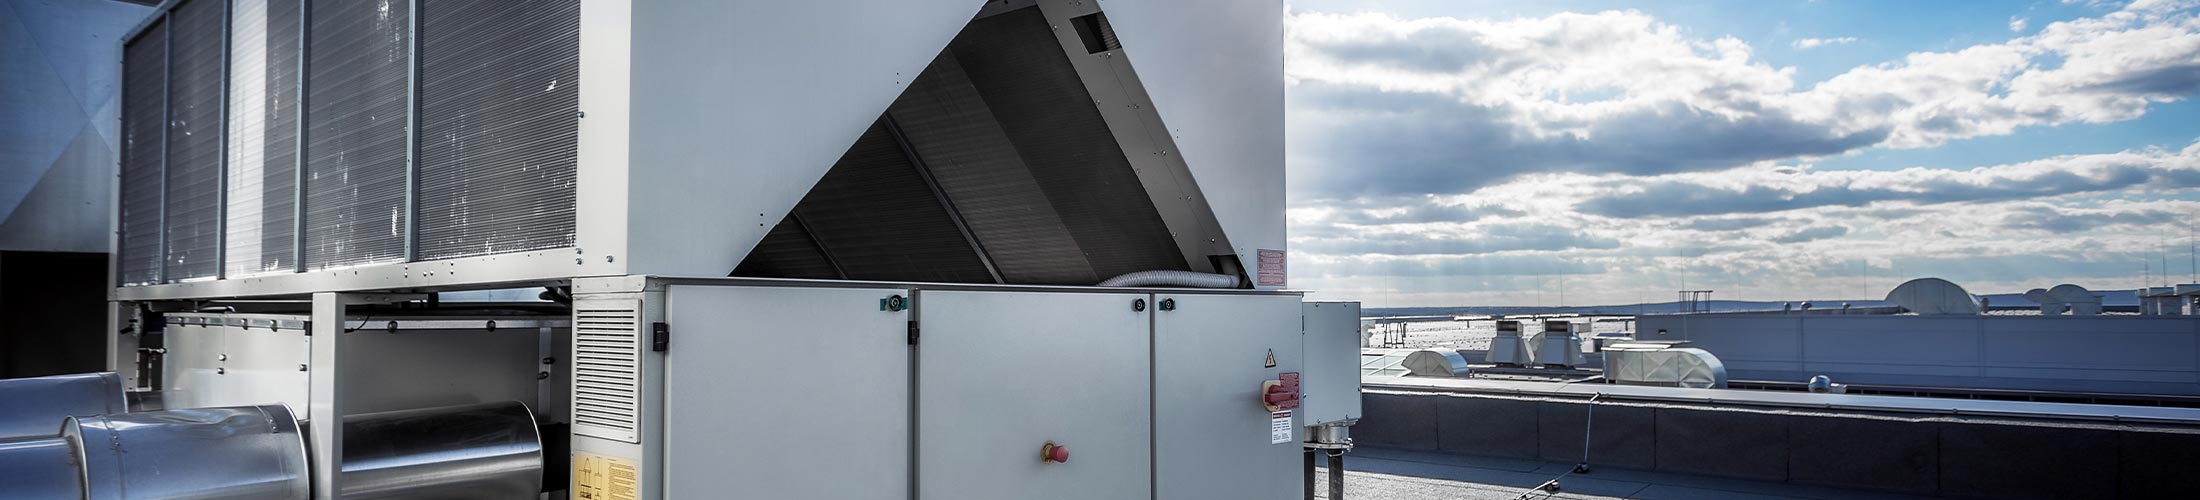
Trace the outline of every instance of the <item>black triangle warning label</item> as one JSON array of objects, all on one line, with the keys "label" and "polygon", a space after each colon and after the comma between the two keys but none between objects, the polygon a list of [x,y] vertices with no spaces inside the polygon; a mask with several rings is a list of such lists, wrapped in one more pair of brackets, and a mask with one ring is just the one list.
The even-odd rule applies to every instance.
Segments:
[{"label": "black triangle warning label", "polygon": [[1277,365],[1275,357],[1271,348],[1267,352],[1266,360],[1264,366],[1270,368],[1276,367]]}]

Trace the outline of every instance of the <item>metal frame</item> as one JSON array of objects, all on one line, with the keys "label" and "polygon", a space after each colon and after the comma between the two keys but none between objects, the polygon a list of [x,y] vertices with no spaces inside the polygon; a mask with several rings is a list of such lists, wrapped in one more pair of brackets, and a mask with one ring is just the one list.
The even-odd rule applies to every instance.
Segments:
[{"label": "metal frame", "polygon": [[217,161],[216,198],[217,212],[222,215],[215,219],[214,279],[226,279],[228,264],[227,260],[229,242],[228,223],[230,176],[229,143],[232,71],[232,53],[234,49],[233,32],[234,0],[222,0],[219,98],[218,111],[219,115],[216,150]]}]

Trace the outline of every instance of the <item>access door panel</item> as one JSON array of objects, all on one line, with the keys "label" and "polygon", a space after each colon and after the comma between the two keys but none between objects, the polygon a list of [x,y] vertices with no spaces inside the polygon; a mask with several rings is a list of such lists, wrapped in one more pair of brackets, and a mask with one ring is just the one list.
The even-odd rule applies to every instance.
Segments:
[{"label": "access door panel", "polygon": [[779,287],[673,286],[667,292],[666,325],[669,335],[664,362],[664,498],[850,499],[907,499],[909,494],[909,348],[906,337],[908,315],[905,290]]},{"label": "access door panel", "polygon": [[[940,500],[1121,499],[1150,497],[1150,297],[1142,294],[926,291],[919,296],[919,498]],[[1045,461],[1042,451],[1049,442],[1066,448],[1066,462]]]},{"label": "access door panel", "polygon": [[1280,380],[1283,374],[1301,372],[1300,297],[1293,295],[1162,295],[1155,319],[1155,465],[1158,497],[1162,499],[1260,499],[1301,498],[1302,492],[1299,409],[1270,410],[1263,401],[1264,381]]}]

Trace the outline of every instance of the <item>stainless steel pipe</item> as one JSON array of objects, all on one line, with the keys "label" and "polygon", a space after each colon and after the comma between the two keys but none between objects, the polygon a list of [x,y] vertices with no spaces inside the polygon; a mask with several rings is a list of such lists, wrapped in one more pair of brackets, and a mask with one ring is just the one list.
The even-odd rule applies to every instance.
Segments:
[{"label": "stainless steel pipe", "polygon": [[542,490],[544,460],[542,442],[532,411],[521,402],[508,402],[356,415],[344,419],[344,458],[341,488],[344,498],[473,499],[532,499]]},{"label": "stainless steel pipe", "polygon": [[296,418],[285,405],[192,409],[69,418],[64,425],[64,436],[80,448],[84,498],[96,500],[154,499],[303,499],[310,495],[308,457]]},{"label": "stainless steel pipe", "polygon": [[0,379],[0,437],[51,437],[59,434],[63,418],[73,416],[113,414],[127,412],[125,391],[120,376],[112,372],[102,372],[15,379]]}]

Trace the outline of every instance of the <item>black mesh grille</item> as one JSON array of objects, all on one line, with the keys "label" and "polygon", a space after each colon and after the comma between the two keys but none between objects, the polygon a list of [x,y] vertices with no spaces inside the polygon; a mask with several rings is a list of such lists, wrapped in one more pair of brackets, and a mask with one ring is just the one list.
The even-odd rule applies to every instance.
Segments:
[{"label": "black mesh grille", "polygon": [[733,272],[732,276],[753,276],[810,279],[830,279],[841,278],[837,269],[821,247],[817,246],[808,232],[790,215],[772,228],[768,235]]},{"label": "black mesh grille", "polygon": [[956,282],[992,282],[991,276],[881,121],[870,127],[796,207],[806,228],[837,261],[850,279],[869,280]]},{"label": "black mesh grille", "polygon": [[119,278],[122,284],[145,284],[158,280],[160,237],[161,164],[162,160],[166,34],[166,23],[155,23],[124,48],[124,68],[122,96],[122,151],[120,198],[120,239],[117,259]]},{"label": "black mesh grille", "polygon": [[373,1],[313,0],[311,6],[309,98],[306,174],[306,264],[311,270],[404,259],[405,235],[406,162],[408,157],[409,15],[406,1]]},{"label": "black mesh grille", "polygon": [[1103,278],[1096,275],[999,123],[950,51],[939,56],[893,104],[890,113],[996,265],[1007,282],[1023,284],[1092,284]]},{"label": "black mesh grille", "polygon": [[265,43],[267,57],[264,114],[262,222],[260,269],[270,271],[287,271],[297,269],[296,250],[298,151],[298,120],[300,111],[300,44],[303,10],[301,2],[294,0],[270,0],[268,4]]},{"label": "black mesh grille", "polygon": [[574,244],[578,93],[578,0],[519,2],[500,0],[441,0],[424,2],[421,14],[419,258],[435,259],[564,247]]},{"label": "black mesh grille", "polygon": [[[962,237],[947,209],[960,218],[1008,284],[1090,284],[1117,274],[1147,270],[1189,268],[1186,261],[1044,17],[1035,6],[973,21],[886,112],[946,197],[945,203],[935,196],[888,133],[874,125],[803,199],[795,210],[826,252],[853,279],[991,282],[977,251]],[[803,233],[780,224],[736,269],[739,276],[818,277],[818,270],[766,263],[805,259]]]},{"label": "black mesh grille", "polygon": [[222,180],[223,69],[225,1],[217,0],[194,0],[175,7],[171,20],[175,30],[170,60],[168,154],[165,234],[167,239],[165,280],[171,281],[216,276],[219,270],[218,251],[220,243]]},{"label": "black mesh grille", "polygon": [[[1098,277],[1144,270],[1188,269],[1188,265],[1128,161],[1036,6],[973,21],[949,47],[1033,177]],[[958,206],[982,206],[986,200],[957,198]],[[966,212],[964,217],[974,225],[980,224]],[[989,251],[1002,245],[986,244]]]}]

